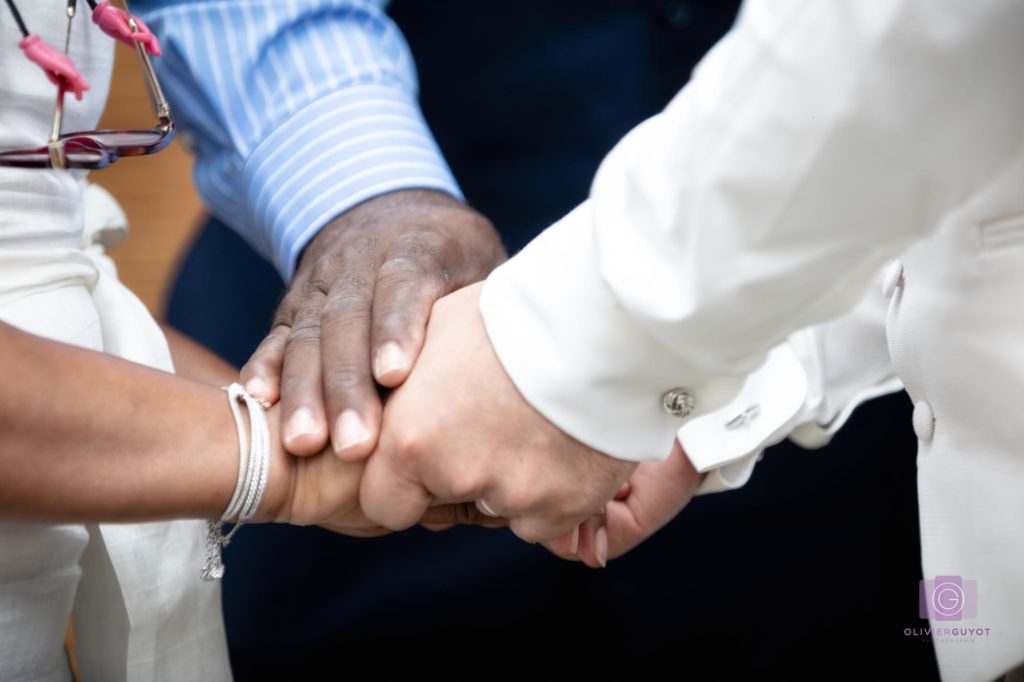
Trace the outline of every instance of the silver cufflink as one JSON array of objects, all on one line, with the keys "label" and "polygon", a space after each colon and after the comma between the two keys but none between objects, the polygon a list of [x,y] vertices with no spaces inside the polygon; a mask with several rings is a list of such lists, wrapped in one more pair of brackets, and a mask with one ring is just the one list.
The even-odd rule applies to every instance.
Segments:
[{"label": "silver cufflink", "polygon": [[684,418],[690,415],[693,411],[695,407],[695,400],[686,390],[677,387],[666,392],[662,397],[662,404],[665,411],[672,415],[680,418]]},{"label": "silver cufflink", "polygon": [[758,417],[760,413],[760,407],[757,403],[750,406],[738,414],[728,421],[724,425],[727,430],[735,430],[746,425]]}]

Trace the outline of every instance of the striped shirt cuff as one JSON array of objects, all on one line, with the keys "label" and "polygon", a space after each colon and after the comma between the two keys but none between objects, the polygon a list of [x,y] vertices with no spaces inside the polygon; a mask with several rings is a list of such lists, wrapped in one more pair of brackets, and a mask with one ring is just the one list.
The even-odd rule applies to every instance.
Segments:
[{"label": "striped shirt cuff", "polygon": [[247,190],[248,221],[261,242],[255,246],[270,257],[287,282],[291,280],[300,252],[324,225],[348,209],[372,197],[400,189],[436,189],[462,200],[461,192],[431,134],[412,94],[383,85],[357,85],[333,92],[307,105],[271,132],[251,154],[244,168],[243,185]]}]

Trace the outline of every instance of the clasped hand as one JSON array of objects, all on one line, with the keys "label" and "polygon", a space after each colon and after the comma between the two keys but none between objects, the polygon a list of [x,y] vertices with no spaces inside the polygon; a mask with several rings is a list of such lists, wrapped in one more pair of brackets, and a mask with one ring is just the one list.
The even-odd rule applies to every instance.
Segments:
[{"label": "clasped hand", "polygon": [[541,416],[519,395],[491,349],[478,309],[480,285],[472,285],[435,303],[418,361],[404,384],[391,395],[384,408],[382,435],[373,454],[364,462],[349,462],[328,453],[315,458],[294,458],[298,473],[286,520],[295,523],[315,523],[351,535],[375,535],[416,525],[444,526],[454,524],[506,525],[527,542],[541,542],[556,555],[597,567],[633,548],[674,517],[690,499],[702,479],[677,443],[666,460],[635,465],[600,453],[571,438]]},{"label": "clasped hand", "polygon": [[[296,457],[289,495],[276,518],[294,523],[317,523],[348,534],[369,535],[426,524],[478,523],[504,525],[527,542],[544,542],[553,553],[597,566],[633,547],[673,517],[691,497],[701,479],[678,447],[666,461],[637,465],[594,450],[560,430],[529,405],[506,374],[492,348],[479,309],[480,281],[504,256],[487,219],[459,203],[426,192],[383,198],[384,211],[365,205],[347,215],[334,233],[317,238],[304,255],[296,281],[281,307],[274,330],[243,370],[243,380],[255,395],[281,403],[284,444]],[[395,389],[383,406],[373,386],[374,381]],[[321,451],[329,430],[337,458]],[[395,371],[387,354],[400,348],[401,366]],[[431,228],[432,217],[445,227]]]}]

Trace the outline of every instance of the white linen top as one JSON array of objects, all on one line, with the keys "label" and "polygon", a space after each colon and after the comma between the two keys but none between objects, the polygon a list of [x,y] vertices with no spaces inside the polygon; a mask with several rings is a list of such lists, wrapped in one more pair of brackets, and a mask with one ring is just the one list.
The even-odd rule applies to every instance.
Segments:
[{"label": "white linen top", "polygon": [[[218,585],[200,581],[205,527],[199,520],[168,523],[98,525],[0,522],[0,681],[71,679],[63,641],[72,614],[76,625],[76,652],[84,681],[230,680]],[[112,263],[102,249],[120,238],[125,229],[124,215],[109,194],[85,182],[83,172],[0,168],[0,319],[26,331],[173,371],[165,339],[144,306],[118,280]],[[17,45],[21,37],[5,6],[0,9],[0,149],[42,146],[49,136],[56,90],[38,67],[27,60]],[[81,102],[67,96],[64,131],[94,129],[108,94],[114,43],[92,23],[82,2],[71,39],[70,55],[92,87]],[[19,3],[29,29],[54,46],[62,48],[66,23],[63,1]]]}]

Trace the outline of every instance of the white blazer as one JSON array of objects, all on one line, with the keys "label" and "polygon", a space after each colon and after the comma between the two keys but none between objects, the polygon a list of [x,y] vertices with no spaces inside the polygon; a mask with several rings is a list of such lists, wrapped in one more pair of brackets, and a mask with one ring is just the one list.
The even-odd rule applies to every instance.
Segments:
[{"label": "white blazer", "polygon": [[[714,48],[667,110],[635,128],[606,158],[594,181],[591,197],[493,274],[484,288],[481,313],[503,365],[526,399],[554,423],[589,446],[627,460],[663,458],[677,433],[698,469],[711,472],[705,491],[743,484],[760,449],[803,422],[795,437],[805,443],[821,442],[858,400],[897,388],[893,367],[915,402],[924,577],[951,583],[926,596],[941,670],[946,680],[989,680],[1024,660],[1024,421],[1015,414],[1024,389],[1024,3],[1013,0],[749,0],[732,31]],[[874,279],[887,261],[899,257],[880,284]],[[881,322],[887,314],[890,366]]]}]

